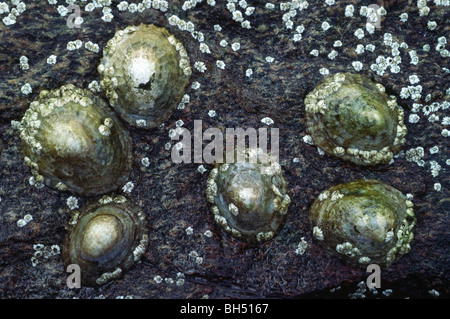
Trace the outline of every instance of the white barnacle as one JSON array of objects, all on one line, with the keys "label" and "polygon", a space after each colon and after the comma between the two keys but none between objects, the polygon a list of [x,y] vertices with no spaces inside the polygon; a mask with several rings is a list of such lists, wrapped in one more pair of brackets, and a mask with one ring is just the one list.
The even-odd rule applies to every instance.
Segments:
[{"label": "white barnacle", "polygon": [[31,214],[26,214],[23,218],[24,222],[27,223],[29,223],[32,219],[33,221],[33,218]]},{"label": "white barnacle", "polygon": [[339,53],[335,50],[333,50],[328,54],[328,58],[331,60],[334,60],[335,58],[338,54]]},{"label": "white barnacle", "polygon": [[320,240],[324,240],[324,236],[323,232],[318,226],[314,226],[313,229],[313,235],[316,239]]},{"label": "white barnacle", "polygon": [[410,75],[409,77],[409,81],[411,84],[415,84],[420,82],[420,80],[418,76],[416,75]]},{"label": "white barnacle", "polygon": [[363,63],[362,63],[359,61],[353,61],[352,64],[353,67],[356,72],[357,72],[361,71],[363,67]]},{"label": "white barnacle", "polygon": [[51,65],[56,63],[57,59],[57,56],[55,55],[50,55],[47,59],[47,64],[51,64]]},{"label": "white barnacle", "polygon": [[295,253],[298,255],[303,255],[306,251],[306,250],[309,246],[309,245],[305,240],[303,236],[301,239],[301,240],[297,246]]},{"label": "white barnacle", "polygon": [[105,13],[107,14],[105,14],[100,18],[105,22],[111,22],[114,16],[110,13]]},{"label": "white barnacle", "polygon": [[199,82],[195,81],[194,81],[191,86],[192,89],[197,90],[200,88],[201,84]]},{"label": "white barnacle", "polygon": [[273,119],[269,118],[271,117],[266,117],[262,119],[261,118],[261,123],[268,125],[272,125],[274,123]]},{"label": "white barnacle", "polygon": [[210,49],[209,49],[208,45],[207,45],[204,43],[200,43],[200,44],[199,48],[202,53],[209,53],[207,54],[211,53]]},{"label": "white barnacle", "polygon": [[408,13],[405,12],[399,15],[399,17],[401,22],[407,22],[408,18]]},{"label": "white barnacle", "polygon": [[17,220],[17,221],[16,225],[21,228],[25,226],[27,224],[24,219],[21,219]]},{"label": "white barnacle", "polygon": [[321,27],[324,31],[327,31],[331,26],[327,21],[323,21],[325,22],[322,22]]},{"label": "white barnacle", "polygon": [[202,165],[199,165],[197,169],[198,172],[202,174],[208,170]]},{"label": "white barnacle", "polygon": [[117,7],[119,11],[125,11],[127,10],[129,5],[127,1],[121,1],[118,5],[117,3]]},{"label": "white barnacle", "polygon": [[294,34],[293,39],[294,42],[298,42],[302,40],[302,34],[298,33],[296,34]]},{"label": "white barnacle", "polygon": [[409,119],[409,123],[416,123],[420,120],[420,116],[416,114],[410,114]]},{"label": "white barnacle", "polygon": [[433,146],[435,147],[430,148],[429,152],[431,153],[429,154],[435,154],[439,152],[439,147],[437,146]]},{"label": "white barnacle", "polygon": [[330,192],[327,190],[323,191],[320,195],[319,193],[318,199],[321,201],[325,200],[326,199],[330,196]]},{"label": "white barnacle", "polygon": [[186,228],[185,231],[187,235],[192,235],[193,233],[193,228],[190,226]]},{"label": "white barnacle", "polygon": [[387,242],[391,240],[393,237],[394,239],[394,234],[393,230],[391,230],[386,233],[385,242]]},{"label": "white barnacle", "polygon": [[131,181],[127,182],[122,188],[122,191],[127,193],[131,193],[131,192],[134,188],[134,183]]},{"label": "white barnacle", "polygon": [[223,40],[220,41],[219,45],[223,47],[225,47],[229,44],[228,43],[227,41],[223,39]]},{"label": "white barnacle", "polygon": [[73,41],[69,41],[67,44],[66,49],[67,47],[67,50],[71,51],[76,50],[76,46],[74,42]]},{"label": "white barnacle", "polygon": [[216,61],[216,66],[221,69],[223,69],[221,70],[225,69],[226,64],[223,62],[225,61],[219,60]]},{"label": "white barnacle", "polygon": [[212,234],[211,230],[206,230],[204,233],[204,234],[206,237],[211,238],[213,236],[213,232]]},{"label": "white barnacle", "polygon": [[203,73],[207,70],[205,63],[201,61],[196,61],[194,64],[194,68],[200,72]]},{"label": "white barnacle", "polygon": [[316,49],[312,49],[314,50],[310,51],[310,55],[316,56],[316,58],[319,54],[319,51]]},{"label": "white barnacle", "polygon": [[354,33],[355,37],[358,37],[356,38],[360,39],[364,38],[364,30],[360,28],[358,28]]},{"label": "white barnacle", "polygon": [[5,2],[1,2],[0,5],[0,14],[7,13],[9,13],[10,12],[8,4]]},{"label": "white barnacle", "polygon": [[180,119],[179,121],[178,119],[175,123],[176,127],[180,127],[184,125],[184,121]]},{"label": "white barnacle", "polygon": [[311,145],[315,145],[314,144],[312,137],[309,135],[305,135],[302,139],[304,143]]},{"label": "white barnacle", "polygon": [[251,25],[250,21],[246,20],[245,20],[241,22],[241,27],[247,29],[251,29]]},{"label": "white barnacle", "polygon": [[169,17],[168,20],[168,21],[171,26],[173,26],[177,25],[177,24],[180,19],[178,16],[174,15],[173,15]]},{"label": "white barnacle", "polygon": [[331,201],[335,201],[339,199],[344,197],[345,196],[338,191],[334,191],[331,195]]},{"label": "white barnacle", "polygon": [[32,93],[32,89],[29,83],[24,84],[21,88],[21,92],[26,95],[30,95],[28,94]]},{"label": "white barnacle", "polygon": [[345,17],[353,17],[354,11],[354,7],[351,3],[350,5],[347,5],[345,9]]},{"label": "white barnacle", "polygon": [[324,67],[320,69],[319,72],[321,75],[329,75],[330,73],[328,69]]},{"label": "white barnacle", "polygon": [[103,124],[102,124],[98,127],[98,131],[99,131],[101,135],[105,136],[109,136],[111,133],[110,128],[107,126]]},{"label": "white barnacle", "polygon": [[160,284],[163,280],[163,278],[159,275],[157,275],[152,279],[156,282],[154,283]]},{"label": "white barnacle", "polygon": [[39,262],[37,258],[34,256],[32,257],[31,258],[31,262],[33,267],[37,267],[36,266]]},{"label": "white barnacle", "polygon": [[357,54],[361,54],[364,53],[365,49],[364,45],[360,44],[358,44],[355,50],[355,51]]},{"label": "white barnacle", "polygon": [[228,206],[229,211],[234,215],[237,216],[239,213],[238,207],[232,203],[231,202]]},{"label": "white barnacle", "polygon": [[28,58],[25,56],[21,56],[19,60],[20,64],[20,68],[23,70],[27,70],[29,69]]},{"label": "white barnacle", "polygon": [[66,203],[70,210],[75,210],[73,209],[79,208],[78,203],[78,199],[76,197],[72,196],[71,196],[67,198]]},{"label": "white barnacle", "polygon": [[437,25],[436,21],[428,21],[427,26],[427,28],[431,31],[435,30],[437,26]]},{"label": "white barnacle", "polygon": [[366,256],[363,256],[359,258],[358,262],[362,264],[368,264],[371,260],[370,258]]},{"label": "white barnacle", "polygon": [[68,12],[68,10],[65,6],[61,5],[60,4],[57,8],[57,10],[61,17],[62,16],[66,16]]},{"label": "white barnacle", "polygon": [[342,147],[338,146],[333,149],[333,153],[337,155],[341,155],[345,154],[345,149]]},{"label": "white barnacle", "polygon": [[143,166],[148,167],[150,164],[149,158],[147,157],[145,157],[141,159],[141,162]]},{"label": "white barnacle", "polygon": [[103,124],[109,128],[112,128],[113,124],[113,120],[112,119],[108,117],[109,118],[105,118],[104,121],[104,123]]}]

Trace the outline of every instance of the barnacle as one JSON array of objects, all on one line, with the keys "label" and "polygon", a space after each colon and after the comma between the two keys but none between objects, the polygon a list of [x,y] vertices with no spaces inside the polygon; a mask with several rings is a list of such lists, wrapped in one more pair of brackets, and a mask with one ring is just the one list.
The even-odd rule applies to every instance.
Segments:
[{"label": "barnacle", "polygon": [[311,223],[313,235],[324,249],[352,265],[367,266],[367,264],[376,264],[386,268],[410,250],[410,243],[413,238],[413,228],[415,224],[415,217],[413,211],[413,204],[397,189],[378,180],[367,180],[361,179],[342,184],[336,185],[322,192],[312,206],[309,218]]},{"label": "barnacle", "polygon": [[145,252],[148,244],[148,227],[143,212],[128,199],[123,196],[112,197],[104,196],[99,200],[89,203],[79,214],[75,214],[68,227],[68,231],[62,249],[62,256],[65,267],[71,264],[76,264],[80,267],[81,281],[81,286],[94,286],[101,285],[118,277],[137,262]]},{"label": "barnacle", "polygon": [[109,108],[106,102],[98,97],[88,90],[81,89],[69,84],[58,89],[41,91],[37,100],[32,102],[29,108],[25,113],[18,127],[21,137],[25,163],[30,167],[35,183],[48,186],[63,191],[68,191],[80,195],[91,196],[104,194],[116,189],[127,180],[132,166],[132,143],[128,132],[114,113]]},{"label": "barnacle", "polygon": [[237,156],[234,163],[223,163],[214,168],[210,173],[207,183],[206,195],[216,222],[228,233],[242,241],[251,244],[256,244],[273,238],[282,228],[290,201],[290,197],[286,194],[287,190],[287,182],[282,173],[279,163],[269,155],[258,149],[246,149],[243,162]]},{"label": "barnacle", "polygon": [[178,105],[183,95],[191,74],[191,69],[188,56],[183,44],[165,29],[151,25],[142,24],[138,26],[130,26],[117,32],[113,38],[109,40],[103,52],[103,57],[98,68],[101,78],[100,85],[105,92],[111,104],[122,118],[130,125],[145,128],[153,128],[167,120]]},{"label": "barnacle", "polygon": [[395,153],[400,150],[405,141],[406,129],[404,122],[404,111],[397,105],[395,97],[387,97],[384,87],[361,75],[345,73],[338,73],[327,78],[306,96],[305,103],[307,131],[312,137],[315,144],[327,152],[344,160],[348,160],[361,165],[373,165],[389,163]]}]

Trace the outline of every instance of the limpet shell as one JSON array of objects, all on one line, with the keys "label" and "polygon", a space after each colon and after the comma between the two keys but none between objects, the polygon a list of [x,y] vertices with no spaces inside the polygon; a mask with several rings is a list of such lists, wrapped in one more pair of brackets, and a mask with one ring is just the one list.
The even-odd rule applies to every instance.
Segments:
[{"label": "limpet shell", "polygon": [[35,185],[45,185],[58,190],[85,196],[94,196],[108,193],[118,188],[127,181],[132,165],[133,158],[131,137],[126,129],[104,100],[94,95],[91,91],[68,84],[58,89],[41,91],[38,99],[30,104],[18,127],[22,141],[21,146],[24,156],[25,163],[30,166]]},{"label": "limpet shell", "polygon": [[123,30],[117,31],[113,38],[109,40],[103,51],[103,57],[98,68],[101,79],[100,85],[106,94],[112,106],[129,125],[144,128],[153,128],[166,121],[180,103],[191,74],[191,69],[188,56],[183,44],[165,29],[152,25],[141,24],[137,26],[130,26]]},{"label": "limpet shell", "polygon": [[82,286],[96,286],[104,284],[120,276],[137,262],[145,252],[148,244],[148,227],[143,212],[134,204],[123,196],[112,197],[104,196],[100,200],[89,203],[78,215],[76,214],[71,222],[62,248],[62,256],[66,269],[69,264],[77,264],[80,268]]},{"label": "limpet shell", "polygon": [[331,187],[321,193],[312,206],[309,217],[313,234],[319,245],[332,254],[350,265],[365,267],[369,264],[377,264],[385,269],[402,256],[410,251],[410,243],[413,238],[413,228],[416,221],[413,210],[413,204],[397,189],[378,180],[369,180],[361,179]]},{"label": "limpet shell", "polygon": [[270,156],[264,153],[259,149],[245,149],[246,156],[244,161],[239,161],[236,157],[234,163],[225,163],[217,165],[210,173],[207,181],[206,196],[215,220],[227,233],[248,244],[257,244],[271,239],[278,234],[284,224],[285,218],[290,202],[290,198],[287,194],[288,183],[283,174],[279,163]]},{"label": "limpet shell", "polygon": [[384,87],[359,74],[339,73],[327,78],[306,96],[305,101],[307,131],[316,145],[330,154],[351,162],[361,165],[373,165],[390,163],[394,154],[398,152],[404,143],[407,130],[404,124],[404,111],[398,106],[395,98],[386,96]]}]

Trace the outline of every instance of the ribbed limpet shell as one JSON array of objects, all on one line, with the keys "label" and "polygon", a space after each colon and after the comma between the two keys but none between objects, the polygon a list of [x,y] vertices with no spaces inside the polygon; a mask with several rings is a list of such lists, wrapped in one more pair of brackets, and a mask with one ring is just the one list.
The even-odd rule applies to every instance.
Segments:
[{"label": "ribbed limpet shell", "polygon": [[81,281],[81,286],[96,286],[104,284],[120,276],[137,262],[145,252],[148,244],[148,227],[143,212],[128,199],[123,196],[112,197],[104,195],[100,200],[92,202],[82,209],[80,213],[75,213],[69,225],[69,229],[62,248],[62,256],[66,269],[69,264],[75,264],[80,267]]},{"label": "ribbed limpet shell", "polygon": [[177,107],[183,95],[192,71],[189,62],[189,58],[183,44],[165,29],[151,25],[142,24],[138,26],[129,26],[123,30],[117,31],[113,38],[109,40],[103,51],[103,57],[98,68],[101,78],[100,86],[105,92],[111,104],[122,118],[130,125],[145,128],[153,128],[166,121]]},{"label": "ribbed limpet shell", "polygon": [[404,122],[404,111],[397,105],[395,97],[387,97],[384,87],[361,75],[346,73],[338,73],[327,78],[306,96],[305,101],[307,131],[316,145],[332,155],[362,165],[373,165],[389,163],[393,157],[401,148],[405,141],[406,129]]},{"label": "ribbed limpet shell", "polygon": [[377,264],[381,267],[387,267],[410,251],[410,243],[413,238],[413,228],[416,221],[413,210],[413,204],[397,189],[378,180],[367,180],[361,179],[331,187],[320,194],[312,206],[309,217],[314,237],[322,247],[348,264],[365,267],[369,264]]},{"label": "ribbed limpet shell", "polygon": [[206,196],[215,220],[226,232],[245,243],[256,244],[272,239],[281,229],[284,223],[287,210],[290,203],[290,198],[287,194],[287,181],[283,175],[280,164],[269,155],[264,155],[260,149],[245,149],[246,160],[239,162],[235,159],[234,163],[225,163],[217,165],[210,173],[207,181]]},{"label": "ribbed limpet shell", "polygon": [[37,100],[32,102],[18,126],[25,163],[30,166],[34,181],[38,185],[45,185],[58,190],[86,196],[94,196],[108,193],[118,188],[127,181],[132,165],[133,158],[131,137],[126,129],[104,100],[96,96],[89,90],[81,89],[69,84],[58,89],[41,91]]}]

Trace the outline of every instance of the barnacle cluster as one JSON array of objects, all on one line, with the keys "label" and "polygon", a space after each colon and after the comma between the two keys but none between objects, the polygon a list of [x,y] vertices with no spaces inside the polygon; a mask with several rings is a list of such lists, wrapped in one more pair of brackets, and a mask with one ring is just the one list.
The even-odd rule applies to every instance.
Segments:
[{"label": "barnacle cluster", "polygon": [[403,110],[398,106],[395,98],[386,96],[384,87],[380,84],[376,83],[365,77],[357,74],[338,73],[327,78],[306,96],[305,103],[307,131],[311,136],[315,144],[330,154],[360,165],[373,165],[389,163],[395,153],[400,150],[405,141],[406,129]]},{"label": "barnacle cluster", "polygon": [[69,224],[69,230],[64,243],[62,251],[63,260],[66,267],[71,264],[77,264],[80,268],[82,286],[98,286],[118,277],[137,262],[144,253],[148,244],[148,229],[144,213],[129,200],[123,196],[112,197],[105,194],[100,200],[96,200],[85,206],[79,214],[75,214]]},{"label": "barnacle cluster", "polygon": [[212,169],[208,178],[206,192],[207,201],[211,204],[211,210],[217,223],[228,233],[244,242],[252,244],[260,243],[271,239],[281,230],[291,198],[287,194],[287,182],[282,173],[280,164],[269,155],[265,153],[259,148],[254,149],[248,148],[243,151],[244,155],[241,162],[236,152],[235,163],[223,163]]},{"label": "barnacle cluster", "polygon": [[100,85],[105,92],[111,104],[122,118],[130,125],[145,128],[153,128],[166,121],[178,105],[183,95],[191,74],[191,69],[188,56],[183,44],[165,29],[151,25],[142,24],[138,26],[129,26],[123,30],[117,31],[114,37],[110,39],[103,51],[103,57],[98,68],[101,78]]},{"label": "barnacle cluster", "polygon": [[78,88],[73,85],[69,84],[58,89],[41,91],[37,100],[32,102],[18,125],[25,162],[30,167],[35,183],[48,186],[61,191],[68,191],[75,194],[86,196],[94,196],[107,193],[116,189],[127,180],[132,166],[132,147],[130,135],[114,113],[109,108],[106,102],[88,90]]},{"label": "barnacle cluster", "polygon": [[413,238],[412,230],[415,224],[415,216],[413,210],[413,204],[397,189],[378,180],[366,180],[362,179],[334,186],[323,191],[314,202],[310,212],[310,220],[314,237],[323,248],[351,265],[361,266],[365,267],[369,264],[376,264],[386,268],[410,250],[410,243]]}]

